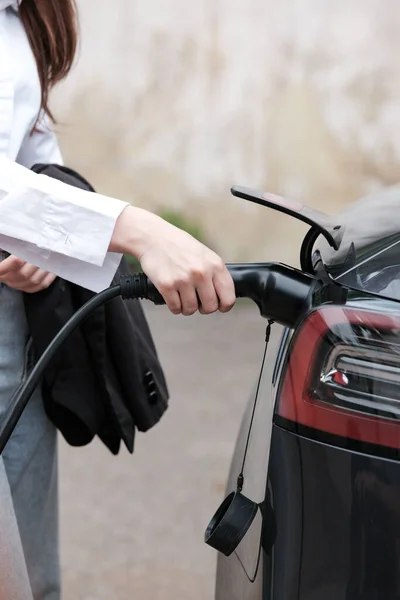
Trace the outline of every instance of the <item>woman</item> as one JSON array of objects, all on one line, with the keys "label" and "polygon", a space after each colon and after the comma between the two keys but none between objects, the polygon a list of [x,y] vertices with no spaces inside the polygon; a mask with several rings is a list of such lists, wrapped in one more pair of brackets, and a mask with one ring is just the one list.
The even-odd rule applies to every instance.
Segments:
[{"label": "woman", "polygon": [[[76,45],[75,14],[73,0],[0,0],[0,247],[12,254],[0,263],[0,418],[13,391],[25,375],[25,347],[29,336],[20,292],[35,293],[49,286],[57,275],[96,291],[105,287],[110,283],[120,259],[120,253],[127,252],[139,259],[144,270],[162,293],[170,310],[176,314],[192,315],[198,309],[203,313],[230,310],[235,299],[233,282],[221,259],[188,235],[148,212],[99,195],[93,202],[93,195],[34,173],[29,168],[36,163],[62,163],[56,140],[48,125],[51,119],[48,100],[51,87],[67,75],[73,61]],[[2,600],[22,600],[32,597],[36,600],[55,600],[61,597],[58,553],[56,432],[44,414],[40,391],[33,397],[3,455],[4,463],[0,461],[0,596]]]}]

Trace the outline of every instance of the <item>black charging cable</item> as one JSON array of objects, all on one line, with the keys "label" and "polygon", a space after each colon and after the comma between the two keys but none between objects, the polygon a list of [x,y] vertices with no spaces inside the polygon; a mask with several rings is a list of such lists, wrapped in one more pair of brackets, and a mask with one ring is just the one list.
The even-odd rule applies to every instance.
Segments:
[{"label": "black charging cable", "polygon": [[[287,266],[274,263],[261,263],[257,264],[227,265],[235,284],[236,296],[250,298],[258,305],[261,315],[291,327],[297,319],[299,311],[304,309],[304,304],[309,296],[312,285],[312,278]],[[9,408],[0,431],[0,454],[2,453],[29,400],[39,383],[50,361],[67,338],[98,308],[113,298],[120,296],[124,299],[147,299],[158,305],[166,304],[162,296],[144,273],[122,276],[119,284],[102,291],[80,308],[58,333],[41,356],[24,382],[20,385],[11,398]]]},{"label": "black charging cable", "polygon": [[165,304],[164,299],[155,287],[143,273],[121,277],[120,283],[105,290],[96,295],[77,311],[69,321],[65,324],[43,353],[24,382],[19,386],[12,396],[3,425],[0,430],[0,454],[2,453],[28,402],[39,383],[48,365],[56,353],[70,335],[98,308],[113,298],[120,296],[124,299],[148,299],[158,305]]},{"label": "black charging cable", "polygon": [[39,383],[48,365],[58,350],[66,340],[88,317],[95,310],[109,300],[120,295],[121,287],[118,285],[103,291],[95,296],[76,312],[73,316],[62,328],[45,350],[25,380],[12,395],[8,409],[3,421],[0,431],[0,454],[2,453],[26,406]]}]

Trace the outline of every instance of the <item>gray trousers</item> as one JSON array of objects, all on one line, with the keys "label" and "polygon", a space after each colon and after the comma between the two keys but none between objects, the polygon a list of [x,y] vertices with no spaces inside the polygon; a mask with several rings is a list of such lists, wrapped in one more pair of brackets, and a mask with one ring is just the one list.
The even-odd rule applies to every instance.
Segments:
[{"label": "gray trousers", "polygon": [[[0,600],[60,600],[60,576],[58,546],[57,450],[55,429],[45,415],[40,393],[38,390],[31,399],[0,460]],[[29,337],[23,304],[22,295],[1,285],[0,290],[0,420],[4,417],[11,395],[27,374],[27,342]]]}]

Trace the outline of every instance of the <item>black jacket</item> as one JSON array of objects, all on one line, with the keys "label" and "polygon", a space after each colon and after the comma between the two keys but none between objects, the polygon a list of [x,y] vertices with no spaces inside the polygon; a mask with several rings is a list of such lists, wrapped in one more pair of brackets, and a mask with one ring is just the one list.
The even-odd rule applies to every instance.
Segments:
[{"label": "black jacket", "polygon": [[[158,422],[167,407],[168,391],[163,372],[144,313],[138,300],[125,301],[117,297],[98,309],[65,343],[54,358],[45,373],[42,385],[44,404],[48,416],[71,445],[78,446],[87,444],[97,435],[114,454],[118,453],[122,439],[129,450],[133,452],[135,429],[146,431]],[[75,312],[95,294],[86,289],[58,278],[48,289],[38,293],[24,295],[26,312],[35,354],[40,356],[56,334]],[[94,191],[87,181],[70,169],[56,165],[34,165],[33,170],[90,191]],[[118,282],[120,276],[129,273],[128,263],[123,259],[115,277],[114,284]]]}]

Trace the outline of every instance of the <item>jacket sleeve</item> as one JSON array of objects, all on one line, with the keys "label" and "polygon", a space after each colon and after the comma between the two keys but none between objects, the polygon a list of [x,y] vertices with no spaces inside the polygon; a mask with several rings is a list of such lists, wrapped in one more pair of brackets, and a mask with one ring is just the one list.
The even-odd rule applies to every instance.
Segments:
[{"label": "jacket sleeve", "polygon": [[116,221],[128,203],[96,194],[95,202],[91,192],[79,189],[49,177],[33,173],[29,168],[35,163],[42,162],[49,163],[62,161],[54,134],[49,130],[33,133],[24,143],[18,158],[19,164],[6,157],[0,157],[0,247],[22,259],[72,282],[97,292],[109,285],[121,259],[121,255],[109,253],[108,248]]}]

